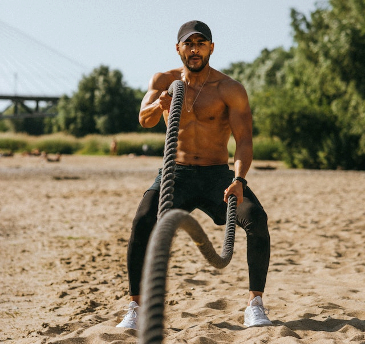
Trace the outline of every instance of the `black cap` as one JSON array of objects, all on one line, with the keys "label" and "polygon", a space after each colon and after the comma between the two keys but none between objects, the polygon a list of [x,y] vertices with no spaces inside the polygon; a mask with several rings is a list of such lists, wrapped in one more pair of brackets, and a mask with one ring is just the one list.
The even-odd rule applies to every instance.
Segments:
[{"label": "black cap", "polygon": [[187,40],[191,35],[196,34],[200,34],[204,36],[208,41],[212,41],[212,36],[210,28],[204,23],[200,21],[194,20],[183,24],[179,30],[177,38],[179,42],[183,42]]}]

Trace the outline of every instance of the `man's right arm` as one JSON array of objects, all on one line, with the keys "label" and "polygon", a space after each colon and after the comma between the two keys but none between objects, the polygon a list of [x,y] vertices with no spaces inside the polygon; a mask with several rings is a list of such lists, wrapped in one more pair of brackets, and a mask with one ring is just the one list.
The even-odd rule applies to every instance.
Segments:
[{"label": "man's right arm", "polygon": [[162,73],[156,73],[152,78],[149,83],[148,91],[145,95],[142,101],[139,116],[139,121],[142,127],[146,128],[150,128],[156,126],[159,122],[162,114],[164,110],[169,110],[171,102],[171,98],[166,91],[170,84],[171,79],[169,75]]}]

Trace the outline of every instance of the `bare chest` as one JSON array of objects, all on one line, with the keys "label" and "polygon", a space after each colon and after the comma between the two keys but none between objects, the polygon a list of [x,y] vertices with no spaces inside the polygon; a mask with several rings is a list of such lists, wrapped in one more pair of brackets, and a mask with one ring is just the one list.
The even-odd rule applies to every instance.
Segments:
[{"label": "bare chest", "polygon": [[225,104],[219,96],[218,92],[215,87],[207,87],[203,90],[195,89],[188,87],[186,88],[183,102],[180,126],[183,127],[188,124],[194,122],[207,123],[219,125],[223,124],[223,122],[228,122],[228,112]]}]

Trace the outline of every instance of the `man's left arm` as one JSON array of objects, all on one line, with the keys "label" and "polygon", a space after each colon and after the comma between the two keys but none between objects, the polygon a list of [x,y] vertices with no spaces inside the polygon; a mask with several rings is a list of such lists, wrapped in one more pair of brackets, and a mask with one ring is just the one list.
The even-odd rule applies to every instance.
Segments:
[{"label": "man's left arm", "polygon": [[227,202],[230,194],[236,195],[238,205],[243,201],[243,191],[245,187],[245,177],[251,165],[253,158],[252,129],[252,116],[249,104],[247,93],[243,86],[239,83],[234,81],[230,81],[229,93],[226,98],[226,103],[228,107],[229,115],[229,122],[234,139],[236,143],[236,149],[234,157],[234,165],[235,177],[239,177],[227,188],[223,199]]}]

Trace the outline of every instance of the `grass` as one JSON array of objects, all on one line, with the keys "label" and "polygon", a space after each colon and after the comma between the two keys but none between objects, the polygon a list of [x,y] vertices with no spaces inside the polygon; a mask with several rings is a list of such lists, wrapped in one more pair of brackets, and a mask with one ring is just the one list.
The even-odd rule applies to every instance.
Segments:
[{"label": "grass", "polygon": [[[89,135],[82,138],[78,138],[60,133],[50,135],[36,136],[31,136],[24,134],[4,133],[0,133],[0,151],[9,151],[21,153],[35,150],[44,151],[51,154],[59,153],[64,154],[97,155],[109,155],[111,142],[115,139],[117,142],[117,155],[133,154],[138,155],[163,156],[165,138],[165,134],[155,133],[126,133],[107,136],[99,135]],[[254,140],[254,160],[281,160],[282,153],[282,146],[279,140],[257,137]],[[232,136],[228,143],[228,150],[231,158],[234,154],[236,145]]]},{"label": "grass", "polygon": [[34,150],[44,151],[53,154],[59,153],[64,154],[103,155],[110,154],[110,145],[113,139],[117,140],[117,154],[155,155],[162,156],[163,154],[165,135],[155,133],[139,134],[135,133],[119,134],[111,136],[91,135],[81,138],[76,138],[72,136],[59,133],[50,135],[36,136],[31,136],[24,134],[4,133],[0,133],[0,151],[9,151],[21,153],[26,152],[30,152]]},{"label": "grass", "polygon": [[[279,140],[270,138],[260,137],[255,137],[253,140],[253,156],[254,160],[282,160],[282,156],[283,148],[282,144]],[[234,156],[236,146],[233,137],[231,137],[228,143],[228,149],[230,157]]]}]

